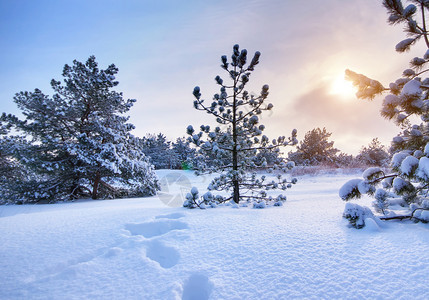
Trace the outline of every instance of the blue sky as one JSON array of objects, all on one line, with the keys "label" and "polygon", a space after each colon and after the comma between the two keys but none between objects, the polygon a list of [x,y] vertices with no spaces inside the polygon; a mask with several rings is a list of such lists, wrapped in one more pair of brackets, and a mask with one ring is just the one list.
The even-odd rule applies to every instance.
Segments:
[{"label": "blue sky", "polygon": [[49,83],[52,78],[60,80],[64,64],[71,64],[74,59],[84,61],[91,55],[95,55],[102,69],[113,63],[119,68],[118,79],[120,83],[117,90],[124,92],[124,98],[136,98],[137,102],[130,112],[131,120],[136,126],[135,135],[163,132],[171,139],[185,135],[187,124],[198,126],[212,121],[208,115],[193,109],[192,89],[199,84],[204,98],[209,99],[217,92],[214,77],[221,74],[220,55],[230,55],[233,45],[237,43],[251,52],[261,51],[261,61],[251,78],[249,90],[257,93],[264,84],[270,84],[269,101],[274,104],[273,113],[262,117],[269,136],[288,135],[293,128],[297,128],[299,137],[315,127],[325,127],[332,135],[336,147],[343,151],[355,154],[375,137],[386,143],[400,130],[379,115],[381,98],[371,103],[357,100],[351,94],[331,93],[332,82],[348,68],[380,80],[386,84],[397,79],[411,58],[425,53],[421,51],[414,54],[396,54],[393,47],[404,37],[401,27],[390,27],[386,22],[387,15],[380,1],[364,0],[287,1],[283,0],[192,1],[156,0],[90,1],[4,0],[0,2],[0,95],[1,111],[19,113],[12,99],[16,92],[38,88],[47,94],[51,94]]}]

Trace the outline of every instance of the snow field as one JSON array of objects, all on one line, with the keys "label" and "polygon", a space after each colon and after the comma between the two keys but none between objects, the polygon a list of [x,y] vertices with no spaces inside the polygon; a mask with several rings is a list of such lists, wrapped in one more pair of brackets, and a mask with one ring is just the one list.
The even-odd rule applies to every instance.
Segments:
[{"label": "snow field", "polygon": [[[82,202],[46,205],[1,206],[0,211],[0,299],[335,299],[429,299],[427,276],[429,270],[429,225],[394,222],[379,225],[370,223],[363,230],[350,229],[341,217],[345,204],[338,196],[339,187],[356,175],[340,175],[302,176],[294,187],[286,192],[288,199],[282,207],[262,209],[221,207],[214,209],[192,210],[164,205],[169,198],[177,200],[176,193],[185,187],[183,175],[203,193],[207,180],[182,171],[159,171],[159,178],[177,172],[180,186],[170,186],[162,197]],[[371,200],[366,198],[356,203],[369,206]]]}]

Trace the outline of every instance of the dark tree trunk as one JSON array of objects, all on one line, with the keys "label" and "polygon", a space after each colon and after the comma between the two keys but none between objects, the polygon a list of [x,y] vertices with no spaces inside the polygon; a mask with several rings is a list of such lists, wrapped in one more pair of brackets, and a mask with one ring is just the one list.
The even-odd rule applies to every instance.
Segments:
[{"label": "dark tree trunk", "polygon": [[239,186],[238,178],[237,174],[238,168],[238,161],[237,138],[237,97],[236,90],[237,80],[239,79],[234,79],[234,84],[233,107],[233,120],[232,124],[233,146],[232,156],[233,164],[233,171],[234,173],[232,183],[233,181],[233,198],[234,202],[238,204],[240,199]]},{"label": "dark tree trunk", "polygon": [[240,197],[239,188],[239,184],[238,180],[234,179],[236,180],[233,180],[233,198],[234,202],[238,204],[239,202]]},{"label": "dark tree trunk", "polygon": [[[237,173],[238,169],[238,152],[236,148],[236,142],[234,142],[233,153],[233,169],[234,173],[233,178],[233,198],[234,202],[238,204],[239,202],[240,195],[239,190],[239,185]],[[233,140],[236,140],[236,136],[235,139]]]},{"label": "dark tree trunk", "polygon": [[94,182],[92,194],[92,199],[97,199],[97,192],[98,188],[101,178],[101,174],[98,172],[97,172],[95,177]]}]

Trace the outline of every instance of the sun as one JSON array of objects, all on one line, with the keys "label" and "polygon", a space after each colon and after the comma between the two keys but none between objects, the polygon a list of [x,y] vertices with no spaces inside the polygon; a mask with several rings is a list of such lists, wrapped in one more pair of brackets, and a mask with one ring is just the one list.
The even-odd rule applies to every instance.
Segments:
[{"label": "sun", "polygon": [[350,81],[345,80],[344,75],[340,74],[332,80],[329,92],[331,94],[346,97],[354,96],[356,92],[356,89]]}]

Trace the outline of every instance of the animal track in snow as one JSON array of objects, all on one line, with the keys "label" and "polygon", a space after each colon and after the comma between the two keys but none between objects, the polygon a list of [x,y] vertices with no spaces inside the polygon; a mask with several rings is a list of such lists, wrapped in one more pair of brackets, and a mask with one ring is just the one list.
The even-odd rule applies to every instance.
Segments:
[{"label": "animal track in snow", "polygon": [[175,248],[166,246],[161,242],[157,240],[152,240],[149,244],[146,251],[146,256],[150,259],[159,263],[160,266],[164,268],[170,268],[176,265],[180,258],[180,254]]},{"label": "animal track in snow", "polygon": [[126,224],[125,229],[129,231],[133,235],[141,235],[146,238],[150,238],[163,235],[173,230],[180,230],[189,228],[187,223],[177,220],[166,219],[166,220],[161,219],[154,221],[150,222],[133,224],[134,223]]},{"label": "animal track in snow", "polygon": [[213,284],[206,275],[198,274],[197,273],[191,275],[184,284],[183,289],[182,300],[203,300],[208,299],[213,289]]}]

